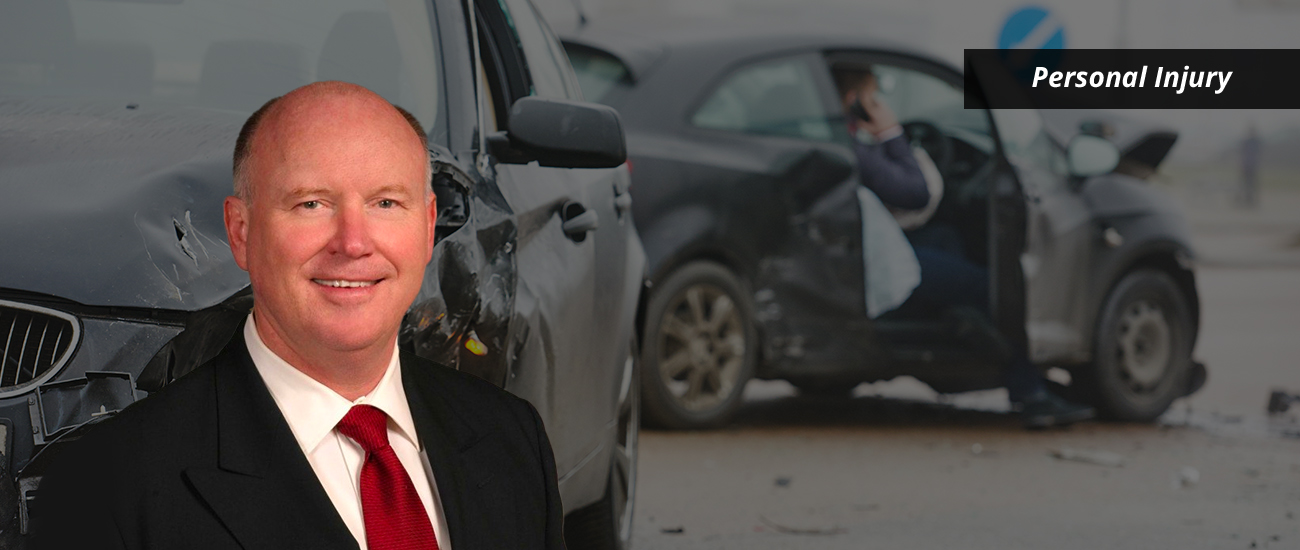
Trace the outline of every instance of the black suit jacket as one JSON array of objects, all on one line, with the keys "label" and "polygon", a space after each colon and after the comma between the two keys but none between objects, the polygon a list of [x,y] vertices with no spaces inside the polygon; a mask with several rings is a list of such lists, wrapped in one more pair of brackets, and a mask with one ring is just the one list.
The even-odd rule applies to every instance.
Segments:
[{"label": "black suit jacket", "polygon": [[[221,354],[195,371],[94,428],[64,452],[41,482],[34,507],[34,541],[37,548],[188,549],[340,549],[358,547],[320,484],[248,354],[240,331]],[[562,549],[562,511],[551,448],[538,415],[530,404],[478,378],[402,353],[402,379],[420,440],[428,455],[448,525],[452,549]]]}]

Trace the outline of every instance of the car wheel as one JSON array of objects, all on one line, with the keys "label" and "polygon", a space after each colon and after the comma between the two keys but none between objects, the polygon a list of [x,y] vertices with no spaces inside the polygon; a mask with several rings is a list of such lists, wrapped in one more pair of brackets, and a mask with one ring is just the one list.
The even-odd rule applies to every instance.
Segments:
[{"label": "car wheel", "polygon": [[640,373],[634,360],[638,355],[634,342],[631,354],[627,360],[617,406],[616,437],[610,463],[610,475],[605,494],[600,501],[569,514],[565,520],[565,544],[569,550],[625,550],[630,549],[635,495],[640,417]]},{"label": "car wheel", "polygon": [[1083,390],[1104,417],[1122,421],[1153,421],[1166,411],[1175,399],[1185,394],[1191,369],[1192,321],[1186,299],[1173,279],[1166,274],[1155,270],[1140,270],[1125,275],[1109,294],[1102,310],[1095,339],[1094,364],[1078,373]]},{"label": "car wheel", "polygon": [[700,261],[685,265],[671,274],[653,290],[647,309],[642,371],[643,411],[648,425],[672,429],[693,429],[714,427],[724,424],[739,407],[745,383],[752,377],[757,353],[757,336],[752,303],[742,285],[728,269],[714,262]]}]

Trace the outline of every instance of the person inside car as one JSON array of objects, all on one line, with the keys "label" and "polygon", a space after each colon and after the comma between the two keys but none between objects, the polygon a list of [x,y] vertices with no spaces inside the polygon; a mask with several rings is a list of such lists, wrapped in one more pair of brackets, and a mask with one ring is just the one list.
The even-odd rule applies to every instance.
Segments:
[{"label": "person inside car", "polygon": [[[878,82],[870,66],[840,64],[832,67],[832,76],[841,99],[862,185],[873,192],[880,202],[898,214],[920,210],[932,210],[941,195],[932,192],[918,155],[914,155],[897,117],[877,95]],[[907,233],[919,270],[919,280],[901,305],[941,312],[958,320],[959,333],[968,336],[978,346],[1006,347],[1005,340],[992,324],[989,308],[989,276],[987,268],[967,260],[959,235],[950,226],[917,227]],[[1045,376],[1029,359],[1022,345],[999,351],[1008,358],[1003,370],[1003,377],[1013,409],[1019,410],[1026,427],[1037,428],[1065,425],[1093,418],[1095,410],[1090,407],[1069,402],[1049,392]],[[875,272],[870,265],[872,252],[864,249],[864,256],[868,257],[868,280]],[[868,236],[864,236],[864,247],[873,244]]]}]

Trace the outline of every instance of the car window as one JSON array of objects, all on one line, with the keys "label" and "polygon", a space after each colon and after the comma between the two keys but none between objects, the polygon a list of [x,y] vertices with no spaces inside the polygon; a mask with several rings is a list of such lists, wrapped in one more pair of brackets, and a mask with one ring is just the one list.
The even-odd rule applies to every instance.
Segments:
[{"label": "car window", "polygon": [[564,79],[565,85],[570,99],[583,100],[582,91],[567,55],[560,40],[546,22],[546,20],[537,9],[536,4],[530,3],[535,18],[546,37],[546,44],[556,65],[559,69]]},{"label": "car window", "polygon": [[949,134],[959,134],[963,140],[990,155],[993,151],[993,143],[990,136],[988,117],[981,109],[965,109],[963,90],[933,75],[913,69],[877,63],[872,69],[878,81],[878,95],[894,112],[900,122],[919,121],[936,125]]},{"label": "car window", "polygon": [[825,141],[832,140],[832,130],[828,113],[814,81],[811,65],[803,58],[787,58],[757,63],[743,68],[731,75],[718,86],[690,119],[696,127]]},{"label": "car window", "polygon": [[992,112],[1004,150],[1010,159],[1031,162],[1058,176],[1068,176],[1068,168],[1064,153],[1048,133],[1038,112],[1030,109],[994,109]]},{"label": "car window", "polygon": [[563,70],[562,65],[568,63],[562,52],[552,46],[550,34],[527,0],[499,0],[502,9],[516,34],[531,75],[534,88],[533,92],[536,96],[565,99],[576,96],[576,90],[571,91]]},{"label": "car window", "polygon": [[481,61],[478,64],[479,85],[486,95],[483,104],[485,125],[494,130],[505,130],[501,127],[499,118],[497,114],[497,99],[500,93],[499,89],[493,85],[484,66]]},{"label": "car window", "polygon": [[122,100],[132,103],[155,102],[250,113],[266,101],[314,80],[343,80],[363,85],[411,111],[430,131],[431,141],[445,143],[439,113],[441,91],[437,47],[431,31],[431,16],[427,3],[419,0],[189,0],[171,3],[133,2],[110,0],[44,0],[36,2],[0,2],[0,95]]},{"label": "car window", "polygon": [[564,44],[584,97],[590,101],[605,103],[605,99],[616,89],[631,86],[631,72],[617,57],[596,49],[574,44]]}]

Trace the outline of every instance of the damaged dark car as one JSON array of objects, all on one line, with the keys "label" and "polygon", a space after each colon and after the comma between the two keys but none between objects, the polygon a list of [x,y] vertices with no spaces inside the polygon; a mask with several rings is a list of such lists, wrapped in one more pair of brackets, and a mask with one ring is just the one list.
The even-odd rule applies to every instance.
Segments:
[{"label": "damaged dark car", "polygon": [[[996,388],[1009,345],[1024,346],[1035,365],[1061,369],[1053,390],[1094,406],[1109,419],[1150,422],[1204,382],[1205,369],[1191,358],[1200,321],[1189,230],[1175,204],[1148,181],[1177,139],[1176,133],[1090,112],[997,111],[965,108],[961,72],[928,56],[861,37],[811,36],[768,26],[726,27],[669,21],[616,22],[585,25],[566,37],[564,43],[589,99],[618,108],[627,129],[636,222],[646,247],[652,291],[646,310],[643,356],[643,404],[646,421],[673,429],[723,425],[739,405],[746,380],[786,379],[805,393],[846,395],[859,383],[912,375],[942,394]],[[966,260],[987,270],[991,329],[972,338],[962,315],[905,305],[871,320],[864,298],[863,220],[856,194],[859,179],[831,66],[854,66],[873,71],[882,100],[895,111],[910,142],[927,152],[942,179],[942,199],[925,227],[943,225],[958,237]]]},{"label": "damaged dark car", "polygon": [[645,257],[631,220],[623,133],[615,110],[581,101],[581,90],[561,47],[528,0],[349,0],[276,2],[193,0],[0,0],[0,330],[0,548],[24,548],[31,516],[40,513],[39,481],[50,457],[94,423],[155,392],[217,354],[253,307],[247,274],[237,268],[225,239],[221,201],[231,193],[231,152],[242,121],[266,100],[314,80],[343,80],[363,85],[412,112],[428,130],[439,209],[435,250],[422,290],[406,316],[399,343],[421,355],[479,376],[532,401],[545,421],[554,448],[570,548],[624,548],[630,538],[638,424],[635,323],[642,298]]}]

